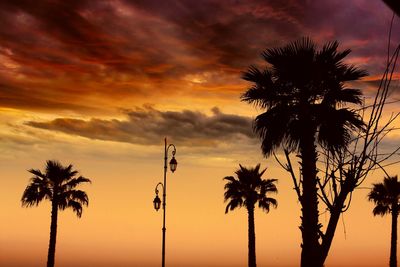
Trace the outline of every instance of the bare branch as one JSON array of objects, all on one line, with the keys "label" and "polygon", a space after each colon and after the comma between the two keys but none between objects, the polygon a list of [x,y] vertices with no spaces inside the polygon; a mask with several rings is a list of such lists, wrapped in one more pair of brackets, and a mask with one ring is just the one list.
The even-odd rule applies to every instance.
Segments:
[{"label": "bare branch", "polygon": [[297,179],[293,170],[292,164],[289,155],[289,151],[286,149],[284,149],[285,156],[287,161],[287,165],[286,166],[287,170],[291,175],[294,185],[294,190],[296,191],[298,198],[299,202],[301,199],[301,193],[300,189],[299,184],[297,181]]}]

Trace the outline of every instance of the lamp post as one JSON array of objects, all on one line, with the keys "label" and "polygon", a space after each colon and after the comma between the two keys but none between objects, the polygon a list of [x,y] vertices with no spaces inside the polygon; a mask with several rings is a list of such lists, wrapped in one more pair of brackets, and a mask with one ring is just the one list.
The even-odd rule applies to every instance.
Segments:
[{"label": "lamp post", "polygon": [[[154,207],[157,212],[160,208],[162,203],[163,213],[163,217],[162,240],[162,267],[165,267],[165,250],[166,222],[166,182],[167,170],[168,152],[171,147],[173,148],[172,153],[172,158],[169,163],[171,172],[175,172],[175,171],[177,167],[177,162],[175,158],[176,150],[176,149],[175,145],[171,144],[170,143],[167,147],[167,140],[165,137],[164,142],[165,140],[164,155],[164,178],[163,183],[160,182],[156,185],[155,190],[156,196],[153,201]],[[159,198],[158,193],[159,193],[158,186],[161,186],[163,191],[162,200]]]}]

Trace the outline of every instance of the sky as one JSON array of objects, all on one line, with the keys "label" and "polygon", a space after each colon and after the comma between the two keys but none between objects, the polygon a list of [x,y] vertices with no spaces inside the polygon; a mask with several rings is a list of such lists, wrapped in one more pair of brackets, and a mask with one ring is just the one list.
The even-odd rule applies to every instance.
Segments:
[{"label": "sky", "polygon": [[[181,267],[214,266],[245,266],[247,262],[247,214],[243,208],[224,215],[223,191],[223,177],[233,175],[239,164],[251,167],[259,163],[267,169],[264,178],[278,178],[278,208],[266,214],[256,210],[257,261],[259,266],[298,266],[300,258],[300,210],[290,177],[272,158],[264,158],[260,150],[260,143],[252,131],[252,120],[262,111],[240,101],[240,96],[250,85],[241,79],[242,73],[251,65],[264,66],[260,54],[264,49],[280,46],[307,35],[320,44],[337,39],[341,49],[353,49],[346,62],[367,70],[370,75],[357,84],[367,98],[373,95],[385,66],[388,44],[388,32],[393,12],[380,1],[362,0],[343,1],[329,0],[246,1],[210,0],[195,1],[59,0],[28,1],[24,0],[1,0],[0,5],[0,166],[1,174],[0,205],[0,265],[7,267],[42,267],[46,262],[50,220],[50,204],[45,202],[34,208],[22,208],[20,199],[30,177],[28,169],[43,169],[47,159],[55,159],[66,165],[71,163],[82,175],[91,179],[93,184],[81,186],[89,194],[90,202],[80,220],[69,210],[59,213],[56,265],[60,267],[122,267],[131,266],[146,267],[159,266],[161,259],[161,239],[162,213],[153,209],[154,188],[163,178],[164,136],[177,147],[178,170],[174,173],[168,173],[166,261],[169,266]],[[372,217],[373,204],[368,202],[366,196],[371,185],[383,178],[383,173],[377,171],[371,174],[360,189],[355,192],[351,208],[340,221],[326,266],[386,266],[389,259],[390,218]],[[390,50],[400,42],[400,21],[395,17]],[[399,100],[398,73],[397,67],[390,96],[391,100]],[[393,132],[383,145],[390,148],[399,144],[400,134]],[[399,110],[399,103],[386,106],[385,117]],[[387,168],[391,175],[400,174],[397,164]],[[327,223],[326,213],[320,212],[321,224]]]}]

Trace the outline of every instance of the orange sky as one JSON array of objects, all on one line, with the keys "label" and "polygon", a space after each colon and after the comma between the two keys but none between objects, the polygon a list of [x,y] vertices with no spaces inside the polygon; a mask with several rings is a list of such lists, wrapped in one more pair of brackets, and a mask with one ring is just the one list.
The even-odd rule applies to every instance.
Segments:
[{"label": "orange sky", "polygon": [[[31,175],[26,171],[31,168],[43,168],[47,159],[58,159],[64,164],[71,163],[94,183],[82,187],[89,195],[90,203],[79,220],[71,211],[64,211],[59,216],[56,262],[57,267],[123,267],[127,266],[150,267],[160,265],[162,214],[152,208],[155,185],[163,178],[163,139],[166,135],[177,147],[178,170],[168,175],[167,234],[167,265],[177,267],[218,266],[245,266],[247,261],[247,215],[244,209],[224,215],[223,177],[233,175],[239,164],[252,167],[258,163],[268,168],[264,178],[278,178],[278,209],[266,214],[256,210],[257,266],[298,266],[300,255],[300,210],[290,178],[272,158],[266,159],[262,157],[257,140],[251,132],[252,118],[261,111],[239,101],[240,95],[248,86],[239,76],[250,64],[261,64],[259,54],[267,47],[280,45],[307,34],[320,43],[338,39],[342,49],[349,48],[353,50],[347,61],[368,70],[372,76],[358,84],[368,97],[373,92],[384,66],[391,11],[380,1],[356,0],[346,3],[333,0],[319,1],[265,1],[138,1],[118,0],[80,1],[46,1],[8,0],[0,2],[0,164],[1,173],[0,202],[0,265],[7,267],[43,267],[46,261],[50,219],[50,204],[45,202],[34,208],[21,208],[20,197]],[[339,224],[326,267],[355,266],[386,267],[389,259],[390,218],[372,217],[373,205],[366,200],[367,188],[355,191],[352,206]],[[384,149],[399,144],[400,135],[394,132],[383,145]],[[395,19],[392,46],[400,41],[400,21]],[[377,170],[363,183],[366,188],[384,176]],[[393,82],[391,100],[399,100],[398,79]],[[385,116],[400,109],[398,104],[392,104],[385,112]],[[399,174],[398,165],[388,168],[390,174]],[[321,209],[320,223],[325,224],[325,215]]]}]

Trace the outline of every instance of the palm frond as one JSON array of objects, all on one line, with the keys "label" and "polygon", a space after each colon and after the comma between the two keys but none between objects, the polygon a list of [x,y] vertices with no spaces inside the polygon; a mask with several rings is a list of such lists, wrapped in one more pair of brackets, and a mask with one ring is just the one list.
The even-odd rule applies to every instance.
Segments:
[{"label": "palm frond", "polygon": [[65,190],[70,190],[76,188],[79,184],[84,183],[91,183],[91,180],[82,176],[77,177],[79,178],[70,178],[67,182],[62,185],[62,189]]},{"label": "palm frond", "polygon": [[384,205],[380,203],[381,204],[378,204],[374,207],[373,212],[374,216],[381,215],[379,216],[383,216],[386,215],[390,213],[390,207],[388,205]]},{"label": "palm frond", "polygon": [[265,156],[269,156],[274,151],[283,144],[287,147],[291,149],[297,148],[299,143],[299,136],[298,134],[304,126],[299,121],[295,114],[298,112],[295,108],[282,105],[276,106],[257,116],[254,123],[254,130],[259,136],[262,141],[262,151]]},{"label": "palm frond", "polygon": [[81,190],[68,190],[70,191],[65,191],[60,193],[57,198],[58,198],[58,201],[59,209],[63,210],[66,208],[70,207],[69,203],[72,201],[73,202],[77,202],[81,204],[82,205],[88,206],[89,202],[88,196],[87,196],[86,192],[85,192]]},{"label": "palm frond", "polygon": [[369,75],[367,71],[366,70],[358,69],[357,67],[353,66],[349,66],[345,69],[347,70],[342,74],[341,81],[345,82],[347,81],[351,81],[358,80],[363,77],[365,77]]},{"label": "palm frond", "polygon": [[261,199],[258,201],[258,207],[262,209],[264,212],[269,213],[271,204],[274,208],[277,208],[278,204],[277,200],[273,198],[270,198],[266,197]]},{"label": "palm frond", "polygon": [[[335,107],[336,105],[343,106],[348,103],[357,104],[362,104],[362,94],[361,90],[352,88],[343,88],[339,85],[338,84],[336,90],[328,90],[324,96],[322,102],[323,106],[330,106]],[[333,85],[329,87],[333,88],[335,86]]]},{"label": "palm frond", "polygon": [[230,201],[229,202],[226,207],[225,212],[225,213],[229,213],[227,212],[232,211],[243,206],[244,204],[243,200],[240,198],[236,198],[238,199],[233,199]]},{"label": "palm frond", "polygon": [[364,130],[365,125],[361,117],[355,111],[344,108],[342,109],[336,109],[332,107],[322,105],[318,105],[314,111],[329,117],[329,121],[325,120],[319,121],[318,138],[319,143],[328,148],[331,152],[336,152],[340,151],[344,147],[346,147],[351,140],[352,137],[351,132],[358,130]]},{"label": "palm frond", "polygon": [[31,169],[27,171],[33,174],[38,177],[43,178],[41,179],[45,179],[47,178],[45,173],[44,175],[40,170],[35,169]]},{"label": "palm frond", "polygon": [[79,219],[82,215],[83,210],[82,208],[82,204],[76,201],[72,200],[69,200],[67,206],[68,208],[72,208],[73,210],[76,214]]},{"label": "palm frond", "polygon": [[26,188],[23,193],[21,200],[23,208],[24,207],[37,206],[42,200],[47,199],[51,200],[52,198],[52,194],[51,190],[47,187],[47,184],[41,183],[36,182],[38,181],[42,181],[44,180],[35,179],[35,181],[30,183]]}]

